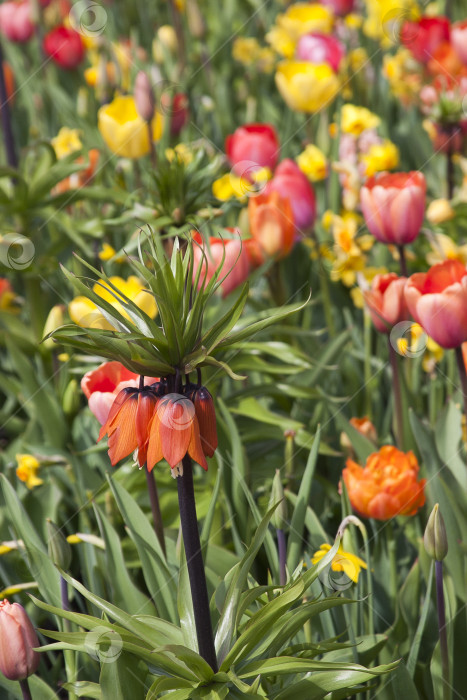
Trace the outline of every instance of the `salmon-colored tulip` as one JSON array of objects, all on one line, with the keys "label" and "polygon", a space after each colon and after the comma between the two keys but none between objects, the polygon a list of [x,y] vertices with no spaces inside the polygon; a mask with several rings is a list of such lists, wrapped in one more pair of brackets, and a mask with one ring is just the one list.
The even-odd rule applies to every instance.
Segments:
[{"label": "salmon-colored tulip", "polygon": [[406,173],[379,173],[367,180],[361,191],[361,205],[366,224],[371,233],[380,241],[387,244],[404,245],[410,243],[417,237],[423,221],[425,208],[426,183],[423,174],[417,171]]},{"label": "salmon-colored tulip", "polygon": [[246,247],[240,237],[240,233],[237,229],[238,237],[231,239],[225,239],[210,237],[207,243],[199,233],[193,233],[194,247],[193,245],[194,278],[200,264],[202,268],[199,283],[200,287],[204,279],[208,283],[222,263],[222,266],[219,279],[227,275],[226,279],[221,284],[222,293],[224,297],[245,281],[249,275],[250,267],[250,259]]},{"label": "salmon-colored tulip", "polygon": [[452,25],[451,32],[451,42],[458,56],[463,64],[467,65],[467,20],[464,19]]},{"label": "salmon-colored tulip", "polygon": [[294,244],[295,228],[292,208],[289,199],[281,197],[277,191],[273,191],[268,194],[264,193],[249,199],[248,210],[251,234],[266,257],[284,257],[289,253]]},{"label": "salmon-colored tulip", "polygon": [[394,273],[386,273],[388,274],[376,275],[372,281],[371,288],[363,293],[364,300],[369,311],[376,329],[380,332],[385,333],[389,333],[395,324],[409,319],[410,315],[404,294],[407,278],[403,277],[399,277]]},{"label": "salmon-colored tulip", "polygon": [[274,176],[267,184],[263,193],[268,194],[276,192],[284,199],[288,199],[292,208],[294,224],[298,230],[302,231],[313,226],[316,214],[316,200],[314,190],[308,179],[293,160],[289,159],[284,159],[275,170]]},{"label": "salmon-colored tulip", "polygon": [[377,452],[369,455],[364,469],[351,459],[347,460],[346,467],[343,471],[343,478],[349,497],[352,506],[361,516],[381,520],[388,520],[398,515],[413,516],[425,502],[424,490],[426,479],[418,480],[419,465],[413,451],[405,453],[390,445],[385,445]]},{"label": "salmon-colored tulip", "polygon": [[147,453],[147,467],[150,472],[156,463],[164,459],[168,462],[172,469],[178,467],[180,463],[187,454],[207,471],[207,462],[202,448],[199,424],[194,405],[187,397],[177,393],[172,393],[162,397],[158,404],[149,429],[149,443]]},{"label": "salmon-colored tulip", "polygon": [[415,320],[420,324],[428,335],[439,345],[444,348],[455,348],[467,340],[467,270],[464,264],[457,260],[447,260],[431,267],[427,273],[416,273],[409,278],[405,292],[406,299],[410,312]]},{"label": "salmon-colored tulip", "polygon": [[40,646],[35,630],[24,608],[18,603],[11,604],[5,599],[0,602],[0,670],[7,679],[16,681],[24,679],[36,672],[39,665],[40,654],[33,649]]}]

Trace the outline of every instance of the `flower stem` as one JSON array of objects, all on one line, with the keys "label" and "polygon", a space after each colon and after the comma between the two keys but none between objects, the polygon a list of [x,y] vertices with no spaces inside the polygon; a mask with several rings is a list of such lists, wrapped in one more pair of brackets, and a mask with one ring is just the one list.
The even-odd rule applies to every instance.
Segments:
[{"label": "flower stem", "polygon": [[407,277],[408,275],[407,265],[406,260],[404,246],[402,245],[398,245],[397,248],[399,253],[401,274],[402,276]]},{"label": "flower stem", "polygon": [[446,165],[447,193],[447,197],[450,201],[453,198],[454,192],[455,179],[454,174],[454,169],[453,152],[452,141],[455,135],[456,127],[454,127],[451,131],[448,143],[448,149],[446,155],[447,160]]},{"label": "flower stem", "polygon": [[458,346],[455,350],[456,358],[461,385],[461,391],[463,396],[464,414],[467,421],[467,378],[466,369],[465,365],[461,346]]},{"label": "flower stem", "polygon": [[9,99],[7,94],[6,85],[3,67],[3,49],[0,41],[0,111],[4,141],[8,165],[13,168],[18,168],[18,162],[16,154],[15,145],[11,122],[11,118],[9,106]]},{"label": "flower stem", "polygon": [[153,524],[155,532],[161,546],[164,556],[166,556],[166,550],[164,533],[162,517],[155,478],[153,472],[149,472],[147,466],[145,466],[146,480],[150,501],[153,520]]},{"label": "flower stem", "polygon": [[399,449],[404,449],[404,426],[402,408],[402,398],[400,380],[399,370],[396,353],[390,341],[389,342],[389,354],[392,371],[394,398],[394,408],[396,424],[396,442]]},{"label": "flower stem", "polygon": [[443,700],[450,700],[451,696],[450,690],[449,673],[449,659],[447,639],[444,593],[443,586],[443,566],[442,561],[435,561],[436,585],[439,634],[442,666],[443,688]]},{"label": "flower stem", "polygon": [[276,529],[278,547],[279,565],[279,582],[281,586],[285,585],[287,580],[286,573],[286,543],[285,534],[282,529]]},{"label": "flower stem", "polygon": [[28,679],[27,678],[19,681],[21,690],[23,695],[23,700],[32,700],[32,696],[29,687]]},{"label": "flower stem", "polygon": [[151,121],[146,122],[147,126],[150,149],[150,154],[151,164],[153,168],[156,168],[157,163],[157,159],[155,147],[153,138],[153,134]]},{"label": "flower stem", "polygon": [[177,478],[179,506],[182,532],[184,543],[192,597],[199,652],[216,673],[218,669],[211,622],[205,572],[199,534],[194,492],[192,465],[191,459],[187,454],[183,459],[183,475]]}]

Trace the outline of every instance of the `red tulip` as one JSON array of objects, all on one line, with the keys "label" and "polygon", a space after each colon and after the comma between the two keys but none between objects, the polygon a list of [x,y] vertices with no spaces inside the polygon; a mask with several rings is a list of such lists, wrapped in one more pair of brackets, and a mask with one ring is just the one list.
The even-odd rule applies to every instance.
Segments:
[{"label": "red tulip", "polygon": [[18,603],[11,604],[5,599],[0,602],[0,670],[7,679],[15,681],[22,680],[35,673],[39,665],[40,654],[33,649],[39,647],[39,642],[33,626],[24,608]]},{"label": "red tulip", "polygon": [[289,200],[292,208],[294,222],[297,229],[302,230],[313,226],[316,214],[316,203],[314,191],[310,183],[307,178],[293,160],[289,159],[284,159],[280,164],[275,171],[274,176],[268,183],[264,191],[266,195],[277,191],[281,197]]},{"label": "red tulip", "polygon": [[413,241],[419,233],[424,217],[425,205],[426,183],[423,174],[417,171],[406,173],[380,173],[368,179],[361,190],[361,207],[368,228],[373,235],[380,241],[387,244],[404,245]]},{"label": "red tulip", "polygon": [[451,32],[451,42],[459,58],[463,64],[467,65],[467,20],[462,20],[452,25]]},{"label": "red tulip", "polygon": [[43,46],[45,54],[51,57],[54,62],[62,68],[68,70],[74,69],[82,62],[85,53],[83,41],[80,34],[72,29],[67,28],[63,26],[59,26],[47,34],[44,38]]},{"label": "red tulip", "polygon": [[431,267],[427,273],[416,273],[409,278],[405,292],[406,299],[410,312],[415,320],[420,324],[428,335],[440,346],[447,349],[457,347],[467,340],[467,269],[459,260],[447,260]]},{"label": "red tulip", "polygon": [[238,229],[238,237],[233,239],[225,239],[210,237],[207,245],[199,232],[193,235],[194,278],[199,265],[203,265],[199,282],[200,288],[204,279],[209,282],[221,264],[224,255],[224,259],[219,279],[228,275],[221,285],[222,293],[224,297],[247,279],[250,269],[250,262],[246,247],[240,237]]},{"label": "red tulip", "polygon": [[293,212],[289,199],[282,198],[277,191],[273,191],[268,194],[264,193],[249,199],[248,208],[251,236],[257,242],[262,253],[268,257],[285,257],[293,247],[295,231]]},{"label": "red tulip", "polygon": [[[85,374],[81,381],[81,387],[87,399],[90,410],[102,425],[106,422],[111,408],[117,396],[123,388],[128,387],[138,388],[139,384],[139,376],[125,368],[121,363],[114,361],[110,362],[105,362],[95,369],[90,371]],[[145,377],[145,385],[150,385],[157,381],[157,378],[151,377]]]},{"label": "red tulip", "polygon": [[11,41],[21,43],[26,42],[34,35],[34,25],[31,18],[31,6],[29,0],[22,2],[7,1],[0,5],[0,33]]},{"label": "red tulip", "polygon": [[[170,113],[171,117],[170,122],[170,132],[172,136],[178,136],[183,128],[187,123],[189,119],[189,103],[187,95],[184,93],[176,93],[173,97],[170,106]],[[162,95],[162,103],[164,103],[164,99],[167,95]]]},{"label": "red tulip", "polygon": [[276,131],[271,124],[247,124],[236,129],[234,134],[227,136],[225,143],[226,153],[236,175],[251,180],[255,171],[265,167],[273,170],[278,160],[280,147]]},{"label": "red tulip", "polygon": [[437,48],[441,43],[450,40],[450,27],[449,18],[442,16],[436,17],[423,17],[419,20],[414,22],[410,21],[406,21],[402,27],[401,32],[401,41],[411,52],[416,59],[423,63],[427,63],[430,59]]},{"label": "red tulip", "polygon": [[387,273],[389,274],[376,275],[371,284],[371,288],[363,293],[364,299],[367,306],[376,329],[380,332],[385,333],[389,333],[395,324],[410,318],[410,314],[407,305],[404,294],[407,278],[403,277],[399,277],[394,273]]},{"label": "red tulip", "polygon": [[310,62],[316,64],[328,64],[333,70],[337,72],[345,54],[345,49],[342,43],[334,36],[318,33],[310,33],[302,36],[299,40],[296,51],[296,56],[298,60]]},{"label": "red tulip", "polygon": [[327,7],[332,10],[335,15],[340,16],[344,16],[354,11],[355,0],[320,0],[322,5]]}]

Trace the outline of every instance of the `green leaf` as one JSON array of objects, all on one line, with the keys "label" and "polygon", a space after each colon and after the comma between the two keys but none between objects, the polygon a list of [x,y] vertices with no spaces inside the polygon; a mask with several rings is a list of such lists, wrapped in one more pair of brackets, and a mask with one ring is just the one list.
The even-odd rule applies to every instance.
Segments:
[{"label": "green leaf", "polygon": [[102,700],[102,696],[101,689],[99,684],[87,681],[77,681],[63,684],[63,688],[67,690],[72,694],[74,694],[79,697],[89,698],[97,700]]},{"label": "green leaf", "polygon": [[101,671],[99,680],[102,700],[128,700],[130,697],[133,700],[144,700],[146,694],[145,683],[145,679],[147,675],[147,668],[136,659],[133,655],[123,652],[117,659],[112,662],[105,662],[101,664]]}]

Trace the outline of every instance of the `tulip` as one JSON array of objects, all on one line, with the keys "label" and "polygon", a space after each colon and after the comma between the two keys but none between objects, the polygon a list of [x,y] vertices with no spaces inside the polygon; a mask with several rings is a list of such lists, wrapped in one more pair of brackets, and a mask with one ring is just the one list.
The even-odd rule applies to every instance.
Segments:
[{"label": "tulip", "polygon": [[36,672],[39,665],[40,655],[34,648],[39,647],[39,641],[33,626],[24,608],[18,603],[11,604],[5,599],[0,602],[0,670],[7,679],[16,681],[25,679]]},{"label": "tulip", "polygon": [[321,4],[330,9],[337,16],[344,16],[354,11],[355,0],[321,0]]},{"label": "tulip", "polygon": [[292,110],[310,113],[314,113],[327,106],[335,99],[339,89],[339,80],[330,66],[326,64],[316,65],[308,62],[287,60],[279,63],[275,77],[278,90],[287,104]]},{"label": "tulip", "polygon": [[73,70],[81,63],[84,58],[85,51],[83,42],[80,34],[72,29],[63,26],[59,26],[44,36],[43,47],[45,54],[51,57],[54,62],[62,68],[68,70]]},{"label": "tulip", "polygon": [[313,188],[307,178],[300,169],[295,162],[290,159],[284,159],[277,168],[272,179],[268,183],[264,191],[268,195],[273,192],[277,192],[283,199],[288,199],[292,208],[294,223],[297,229],[303,230],[313,226],[316,214],[316,201]]},{"label": "tulip", "polygon": [[390,445],[385,445],[377,452],[369,455],[364,469],[351,459],[347,460],[346,467],[343,471],[343,477],[352,507],[362,516],[382,520],[388,520],[398,515],[413,516],[425,502],[424,490],[426,479],[418,480],[419,465],[415,456],[411,451],[405,453]]},{"label": "tulip", "polygon": [[150,472],[154,465],[163,459],[167,461],[172,469],[176,468],[180,475],[181,468],[180,463],[187,454],[207,471],[207,464],[201,443],[200,428],[193,403],[181,394],[171,393],[160,399],[149,428],[149,442],[147,454],[147,467]]},{"label": "tulip", "polygon": [[427,220],[432,224],[441,224],[454,218],[455,212],[448,199],[441,198],[432,201],[427,208],[426,215]]},{"label": "tulip", "polygon": [[[98,128],[107,146],[117,155],[128,158],[139,158],[150,153],[150,146],[148,129],[146,123],[137,112],[134,97],[129,95],[118,95],[111,103],[100,108],[98,112]],[[153,138],[156,142],[162,134],[162,118],[157,111],[151,122]]]},{"label": "tulip", "polygon": [[0,5],[0,33],[6,37],[10,41],[21,43],[27,42],[34,35],[34,26],[31,16],[31,6],[30,1],[26,0],[22,2],[7,1]]},{"label": "tulip", "polygon": [[408,307],[414,319],[422,326],[425,331],[437,344],[446,349],[458,347],[467,340],[467,270],[464,264],[457,260],[447,260],[431,267],[427,273],[416,273],[409,278],[405,292]]},{"label": "tulip", "polygon": [[134,94],[135,103],[138,114],[144,121],[149,122],[151,121],[154,115],[155,107],[155,100],[151,82],[146,72],[144,71],[139,71],[135,79]]},{"label": "tulip", "polygon": [[411,52],[416,59],[422,63],[427,63],[430,59],[439,45],[444,42],[449,41],[450,37],[450,27],[449,18],[442,16],[435,17],[422,17],[417,22],[407,21],[403,24],[401,31],[401,41]]},{"label": "tulip", "polygon": [[[113,361],[101,363],[97,368],[86,373],[81,380],[81,388],[88,401],[89,408],[102,426],[106,422],[111,408],[116,397],[124,387],[133,387],[135,388],[139,386],[139,375],[127,370],[120,362]],[[158,378],[150,377],[145,377],[144,380],[145,385],[150,385],[155,382]]]},{"label": "tulip", "polygon": [[163,112],[170,115],[170,132],[172,136],[178,136],[188,121],[189,117],[189,111],[188,107],[189,103],[187,95],[184,93],[177,93],[172,96],[167,93],[163,93],[161,97],[161,106]]},{"label": "tulip", "polygon": [[404,294],[407,281],[406,277],[399,277],[394,273],[387,273],[389,274],[376,275],[372,281],[371,288],[363,293],[364,300],[370,313],[371,317],[376,329],[382,333],[389,333],[395,324],[409,319],[410,315],[405,298]]},{"label": "tulip", "polygon": [[424,534],[424,543],[425,549],[429,556],[440,563],[447,555],[448,551],[448,544],[446,528],[442,515],[439,509],[439,504],[436,503],[429,517]]},{"label": "tulip", "polygon": [[333,12],[322,4],[299,2],[289,6],[286,12],[277,16],[276,25],[272,27],[266,37],[268,41],[277,52],[287,58],[292,58],[295,50],[296,44],[300,37],[311,32],[330,33],[333,25]]},{"label": "tulip", "polygon": [[369,178],[361,190],[361,207],[368,229],[381,242],[400,246],[411,242],[418,236],[424,217],[425,205],[426,183],[423,174],[417,171],[406,173],[380,173]]},{"label": "tulip", "polygon": [[335,36],[317,33],[302,35],[298,43],[296,51],[296,58],[301,61],[306,61],[315,64],[328,64],[336,73],[338,70],[346,51],[342,44]]},{"label": "tulip", "polygon": [[273,126],[269,124],[247,124],[237,128],[233,134],[226,137],[225,148],[228,160],[233,167],[234,173],[251,181],[255,170],[266,168],[273,170],[277,163],[280,148],[277,133]]},{"label": "tulip", "polygon": [[240,238],[231,239],[209,238],[208,246],[199,233],[195,233],[193,237],[194,244],[193,249],[194,279],[198,268],[202,264],[202,269],[199,281],[198,288],[202,287],[204,280],[207,284],[218,269],[224,257],[219,279],[220,280],[227,275],[226,279],[221,284],[222,293],[224,297],[245,281],[249,275],[250,263],[246,247]]},{"label": "tulip", "polygon": [[251,235],[258,244],[262,252],[268,257],[285,257],[293,247],[294,242],[295,228],[292,207],[288,198],[284,198],[276,191],[272,191],[268,194],[264,193],[249,199],[248,208]]},{"label": "tulip", "polygon": [[462,20],[452,25],[451,32],[451,42],[458,56],[464,65],[467,65],[467,20]]}]

